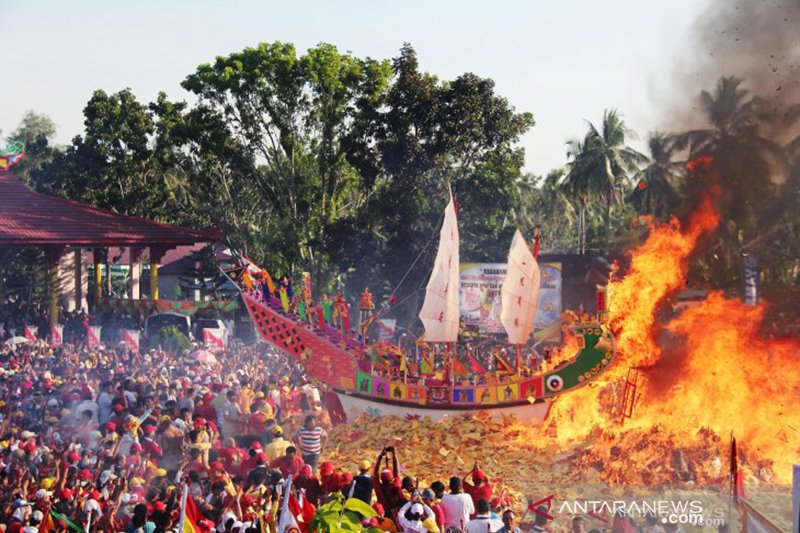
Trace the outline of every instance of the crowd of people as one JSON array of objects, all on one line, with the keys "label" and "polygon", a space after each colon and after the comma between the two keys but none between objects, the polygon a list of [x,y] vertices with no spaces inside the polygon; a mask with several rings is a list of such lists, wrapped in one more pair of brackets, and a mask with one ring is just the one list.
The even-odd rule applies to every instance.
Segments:
[{"label": "crowd of people", "polygon": [[[324,457],[331,427],[318,390],[294,359],[263,344],[245,345],[233,341],[218,357],[220,364],[200,364],[187,353],[172,353],[158,349],[134,352],[121,346],[91,348],[68,341],[56,347],[43,338],[34,342],[2,346],[0,350],[0,530],[7,532],[88,531],[162,532],[188,530],[225,533],[313,531],[314,510],[335,500],[360,499],[374,511],[361,516],[364,530],[415,533],[520,533],[520,521],[526,514],[531,532],[554,531],[543,513],[516,508],[503,494],[495,494],[491,483],[477,463],[469,473],[422,485],[402,471],[395,448],[387,447],[376,457],[366,457],[359,465],[333,464]],[[281,528],[281,516],[290,511],[283,505],[289,496],[303,503],[291,527]],[[580,519],[569,525],[568,531],[585,532],[585,524]]]}]

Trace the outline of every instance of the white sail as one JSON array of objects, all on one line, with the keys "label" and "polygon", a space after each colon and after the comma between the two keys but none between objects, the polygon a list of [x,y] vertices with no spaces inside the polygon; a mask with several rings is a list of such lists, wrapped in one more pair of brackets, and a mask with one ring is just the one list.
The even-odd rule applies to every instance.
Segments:
[{"label": "white sail", "polygon": [[459,238],[455,206],[451,192],[450,200],[445,209],[444,221],[440,233],[439,246],[430,279],[427,285],[425,299],[419,317],[423,323],[425,330],[424,340],[431,342],[456,342],[459,324]]},{"label": "white sail", "polygon": [[530,336],[533,325],[533,320],[537,307],[541,275],[539,267],[524,238],[518,229],[513,238],[508,257],[506,277],[501,289],[501,321],[508,335],[510,345],[524,344]]}]

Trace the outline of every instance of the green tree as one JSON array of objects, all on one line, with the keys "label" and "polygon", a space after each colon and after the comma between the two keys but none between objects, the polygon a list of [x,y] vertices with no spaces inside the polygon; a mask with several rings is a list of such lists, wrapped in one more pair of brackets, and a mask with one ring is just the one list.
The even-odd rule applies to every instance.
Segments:
[{"label": "green tree", "polygon": [[51,163],[57,150],[50,145],[57,129],[55,124],[47,115],[38,113],[33,110],[27,110],[19,125],[8,137],[9,141],[22,141],[25,145],[25,157],[13,167],[15,175],[30,185],[32,181],[32,174],[40,171],[44,167]]},{"label": "green tree", "polygon": [[[762,100],[741,87],[743,81],[733,76],[720,79],[713,93],[702,91],[700,99],[711,128],[688,131],[679,136],[678,148],[688,147],[690,159],[708,155],[712,158],[713,178],[719,182],[721,194],[717,202],[722,218],[714,243],[702,261],[710,268],[707,277],[723,284],[735,283],[739,278],[741,254],[749,241],[757,238],[774,223],[775,210],[770,208],[779,192],[779,183],[785,176],[789,165],[783,146],[760,134]],[[687,183],[688,196],[693,199],[707,190],[709,184],[704,181],[693,180]]]},{"label": "green tree", "polygon": [[681,191],[685,177],[685,163],[681,161],[674,161],[677,138],[673,135],[660,132],[655,132],[650,135],[649,142],[649,163],[642,172],[642,178],[637,185],[632,194],[632,202],[642,214],[651,214],[662,221],[668,220],[671,215],[677,214],[681,199]]},{"label": "green tree", "polygon": [[569,147],[569,155],[571,159],[570,170],[566,178],[569,187],[587,207],[582,209],[584,216],[583,228],[585,234],[585,214],[590,198],[598,198],[604,206],[605,236],[605,254],[609,253],[612,237],[612,207],[624,202],[625,195],[631,186],[632,180],[639,172],[639,166],[648,160],[644,155],[626,145],[626,137],[631,133],[615,110],[605,110],[602,125],[600,129],[590,122],[589,129],[582,143],[572,143]]},{"label": "green tree", "polygon": [[511,218],[519,201],[516,183],[520,178],[524,152],[515,146],[520,136],[534,124],[530,113],[516,113],[508,101],[495,93],[493,82],[470,73],[465,74],[450,82],[440,82],[435,76],[420,71],[416,51],[406,43],[392,63],[394,75],[389,89],[379,106],[361,109],[348,140],[348,159],[359,172],[376,185],[362,213],[339,231],[339,256],[346,262],[362,256],[366,261],[351,264],[359,284],[388,280],[391,288],[405,278],[402,296],[417,291],[417,298],[408,299],[407,318],[418,312],[420,290],[428,276],[443,207],[446,203],[448,182],[457,196],[463,260],[495,260],[505,256],[516,220]]},{"label": "green tree", "polygon": [[282,238],[274,241],[272,261],[289,271],[302,266],[319,273],[324,263],[319,256],[328,227],[340,219],[356,213],[364,202],[362,178],[347,162],[342,147],[342,139],[358,105],[376,98],[385,90],[390,70],[388,64],[340,53],[333,45],[321,44],[299,57],[292,44],[276,42],[246,49],[201,66],[183,82],[183,87],[199,96],[201,105],[224,119],[236,142],[254,167],[243,177],[252,181],[257,189],[262,209],[268,211],[269,230]]}]

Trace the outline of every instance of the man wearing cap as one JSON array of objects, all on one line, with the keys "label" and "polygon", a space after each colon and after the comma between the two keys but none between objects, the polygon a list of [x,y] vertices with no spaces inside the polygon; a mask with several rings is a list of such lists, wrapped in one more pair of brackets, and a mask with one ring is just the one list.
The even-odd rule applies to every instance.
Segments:
[{"label": "man wearing cap", "polygon": [[372,463],[368,460],[362,460],[359,464],[358,468],[359,472],[354,478],[349,490],[348,497],[356,498],[368,504],[371,503],[373,491],[373,481],[369,473],[372,468]]},{"label": "man wearing cap", "polygon": [[292,446],[292,443],[283,437],[283,430],[281,426],[275,425],[272,430],[273,440],[265,447],[265,453],[269,462],[270,462],[284,455],[288,447]]},{"label": "man wearing cap", "polygon": [[399,510],[397,516],[398,524],[403,533],[427,533],[428,529],[423,523],[428,520],[436,520],[432,509],[423,503],[418,496],[412,501],[406,502]]},{"label": "man wearing cap", "polygon": [[218,414],[216,408],[212,404],[213,396],[211,392],[206,392],[202,398],[202,404],[196,406],[194,413],[195,417],[200,417],[206,420],[217,422],[218,420]]},{"label": "man wearing cap", "polygon": [[421,495],[423,503],[429,506],[434,512],[437,525],[444,532],[444,513],[436,497],[436,494],[433,488],[428,488],[422,491]]},{"label": "man wearing cap", "polygon": [[[406,501],[402,493],[401,482],[399,478],[399,468],[397,458],[394,447],[389,446],[383,449],[376,461],[373,473],[373,484],[376,497],[379,503],[381,503],[391,517]],[[388,455],[392,456],[391,463],[391,470],[387,467],[382,468],[381,464],[385,456],[388,463]]]},{"label": "man wearing cap", "polygon": [[492,495],[492,487],[483,471],[479,468],[477,460],[470,473],[473,481],[472,485],[467,481],[463,481],[463,488],[465,493],[469,494],[472,498],[474,506],[477,506],[477,501],[481,499],[486,499],[487,501],[491,501]]},{"label": "man wearing cap", "polygon": [[304,465],[301,470],[298,476],[294,478],[292,483],[295,488],[304,490],[307,500],[317,507],[321,493],[321,486],[320,482],[312,472],[310,465]]}]

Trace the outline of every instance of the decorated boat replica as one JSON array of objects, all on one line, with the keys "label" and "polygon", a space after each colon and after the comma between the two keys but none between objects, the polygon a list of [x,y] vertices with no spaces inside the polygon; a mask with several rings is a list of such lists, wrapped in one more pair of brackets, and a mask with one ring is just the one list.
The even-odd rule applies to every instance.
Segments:
[{"label": "decorated boat replica", "polygon": [[357,333],[350,329],[349,306],[339,294],[332,301],[325,297],[315,304],[312,300],[309,280],[307,274],[300,292],[284,279],[276,285],[267,271],[243,257],[234,256],[233,263],[224,270],[239,289],[260,338],[297,358],[312,377],[327,388],[326,403],[333,418],[344,420],[365,413],[376,416],[392,414],[410,418],[428,416],[434,419],[482,411],[497,415],[514,415],[521,420],[534,424],[545,419],[554,398],[592,382],[615,361],[615,339],[605,324],[604,303],[594,314],[572,315],[570,322],[562,325],[573,339],[577,352],[547,369],[523,364],[525,347],[531,336],[538,299],[540,272],[536,260],[538,236],[532,253],[519,230],[514,236],[509,254],[505,279],[501,291],[501,319],[509,341],[491,352],[496,364],[484,365],[478,363],[472,349],[459,342],[459,242],[456,211],[452,195],[445,211],[436,258],[419,316],[426,331],[410,351],[387,342],[369,341],[368,329],[373,320],[371,296],[366,288],[360,299],[360,324]]}]

